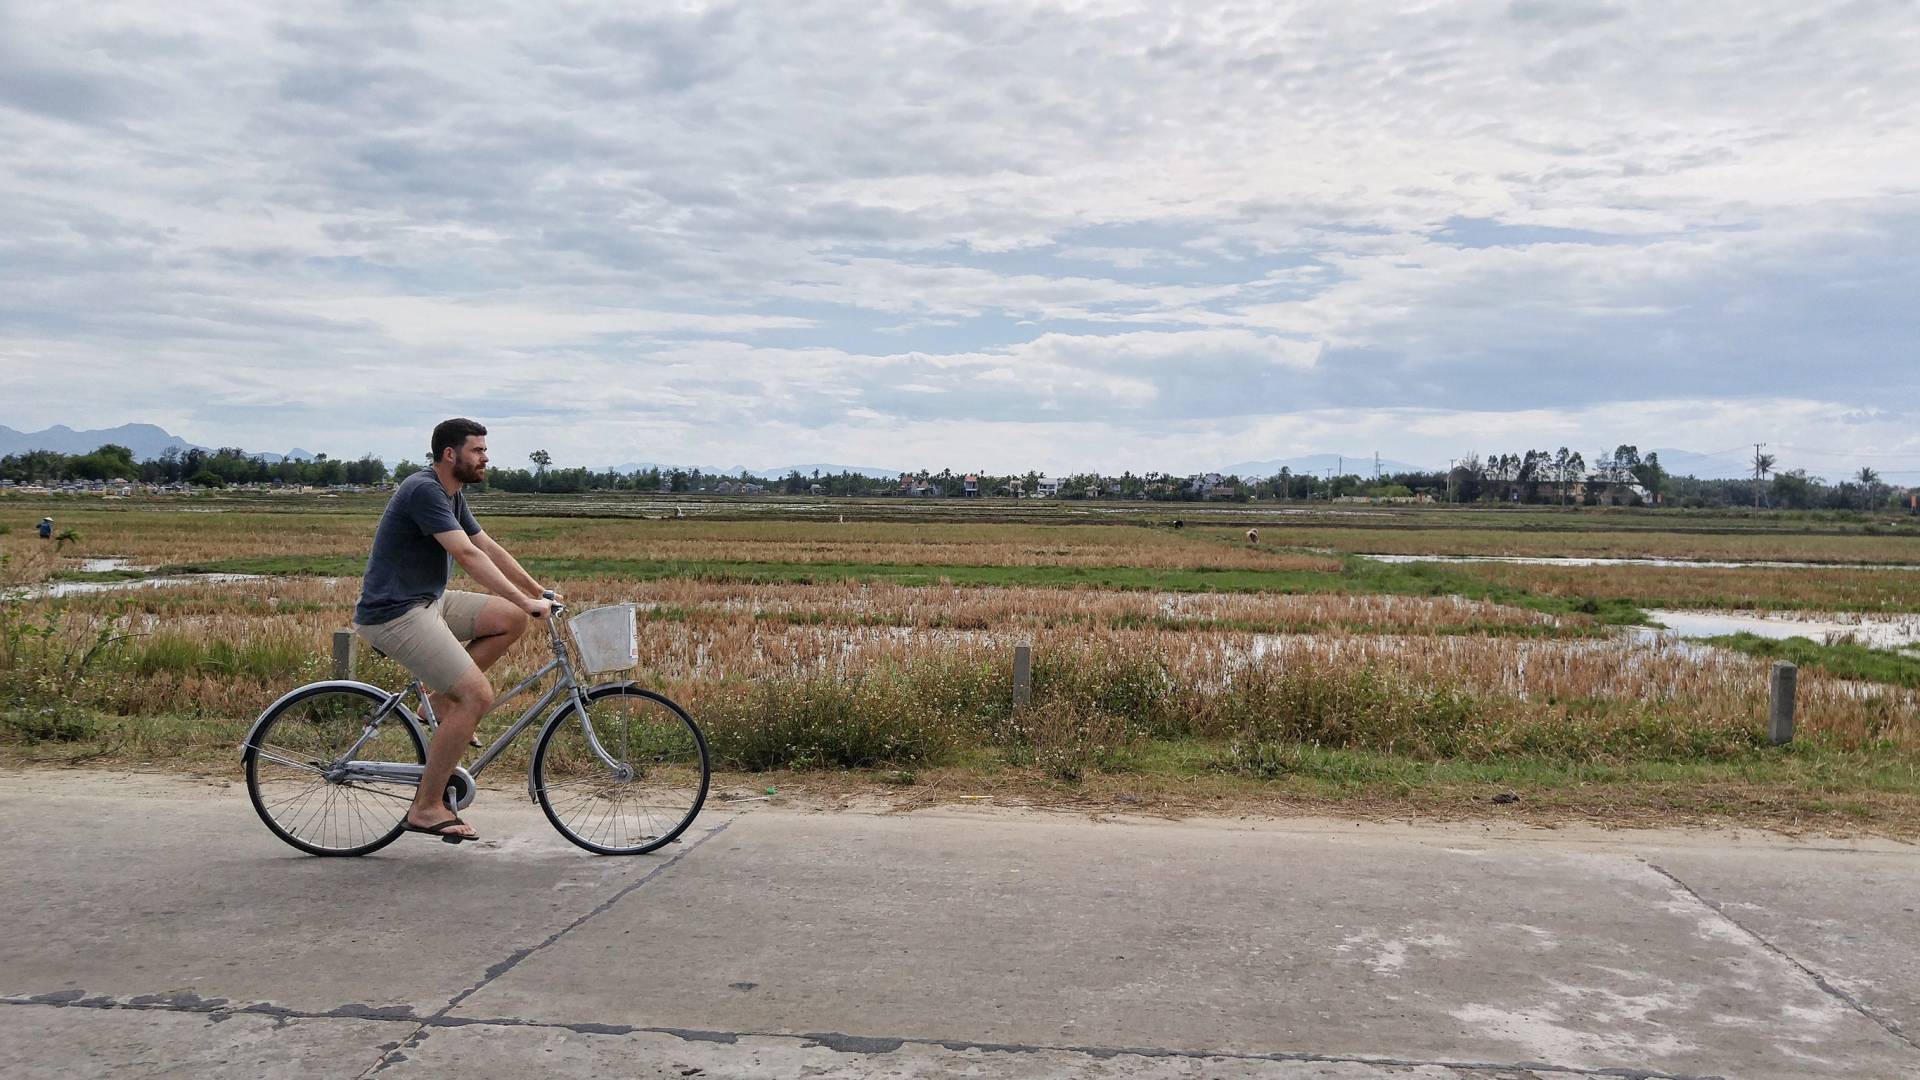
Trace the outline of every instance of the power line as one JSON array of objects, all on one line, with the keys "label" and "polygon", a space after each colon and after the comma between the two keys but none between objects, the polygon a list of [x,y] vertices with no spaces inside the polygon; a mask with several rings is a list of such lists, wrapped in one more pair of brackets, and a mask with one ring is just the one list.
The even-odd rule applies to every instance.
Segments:
[{"label": "power line", "polygon": [[1920,456],[1920,449],[1901,452],[1876,452],[1824,450],[1802,446],[1798,444],[1778,444],[1781,448],[1793,450],[1798,453],[1825,456],[1856,458],[1892,458],[1911,459]]}]

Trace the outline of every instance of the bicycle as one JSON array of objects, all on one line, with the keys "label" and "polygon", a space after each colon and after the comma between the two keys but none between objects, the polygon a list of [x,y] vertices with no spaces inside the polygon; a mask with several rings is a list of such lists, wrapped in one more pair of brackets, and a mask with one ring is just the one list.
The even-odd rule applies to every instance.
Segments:
[{"label": "bicycle", "polygon": [[[457,767],[449,783],[446,802],[456,812],[471,804],[477,793],[476,778],[550,706],[529,763],[528,793],[562,837],[591,852],[609,855],[644,854],[676,841],[698,814],[708,791],[711,767],[705,735],[684,709],[664,696],[623,680],[582,687],[561,626],[565,608],[556,603],[548,619],[553,659],[494,702],[491,714],[557,671],[560,678],[480,755],[471,768]],[[397,693],[355,680],[326,680],[299,687],[272,703],[253,724],[241,748],[249,796],[256,813],[276,836],[301,851],[320,856],[359,856],[379,850],[402,835],[405,815],[424,770],[428,738],[437,725],[423,685],[417,678]],[[637,664],[634,612],[629,604],[585,610],[568,622],[580,668],[594,674]],[[419,713],[404,704],[409,695],[418,700]]]}]

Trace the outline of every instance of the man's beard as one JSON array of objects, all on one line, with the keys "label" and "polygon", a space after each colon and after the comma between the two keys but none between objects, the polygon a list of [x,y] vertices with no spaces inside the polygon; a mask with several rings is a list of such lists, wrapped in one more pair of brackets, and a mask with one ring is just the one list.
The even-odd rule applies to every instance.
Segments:
[{"label": "man's beard", "polygon": [[484,482],[485,465],[469,465],[456,461],[452,470],[454,479],[463,484],[475,484]]}]

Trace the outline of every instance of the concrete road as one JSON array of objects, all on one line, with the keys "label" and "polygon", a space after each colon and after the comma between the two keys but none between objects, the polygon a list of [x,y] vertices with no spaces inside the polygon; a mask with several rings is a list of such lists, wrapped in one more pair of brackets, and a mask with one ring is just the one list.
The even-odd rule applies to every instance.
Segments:
[{"label": "concrete road", "polygon": [[280,844],[255,819],[239,788],[93,773],[0,774],[0,1076],[361,1077],[693,1076],[1203,1078],[1920,1077],[1920,852],[1888,842],[1797,842],[1748,834],[1551,832],[1491,826],[1410,827],[1316,820],[1107,822],[1029,812],[805,813],[760,804],[714,803],[685,842],[662,856],[598,859],[567,846],[524,799],[488,791],[469,816],[490,840],[457,848],[411,836],[368,859],[314,860]]}]

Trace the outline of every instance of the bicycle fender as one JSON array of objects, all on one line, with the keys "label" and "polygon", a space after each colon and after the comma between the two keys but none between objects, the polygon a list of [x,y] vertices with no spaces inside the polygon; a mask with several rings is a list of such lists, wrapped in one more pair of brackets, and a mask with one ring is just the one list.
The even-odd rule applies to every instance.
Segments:
[{"label": "bicycle fender", "polygon": [[[600,694],[610,690],[622,688],[645,689],[637,683],[630,680],[616,680],[579,688],[580,696],[584,699],[590,701]],[[568,695],[557,702],[536,733],[541,734],[574,707],[575,702],[572,696]]]},{"label": "bicycle fender", "polygon": [[[356,680],[325,680],[299,686],[287,692],[263,710],[250,727],[245,739],[239,748],[243,754],[254,747],[254,739],[267,719],[293,697],[317,688],[352,689],[366,690],[382,696],[390,696],[390,692],[374,685]],[[426,735],[417,718],[405,704],[395,704],[393,712],[399,715],[421,736],[423,745],[426,741]]]}]

